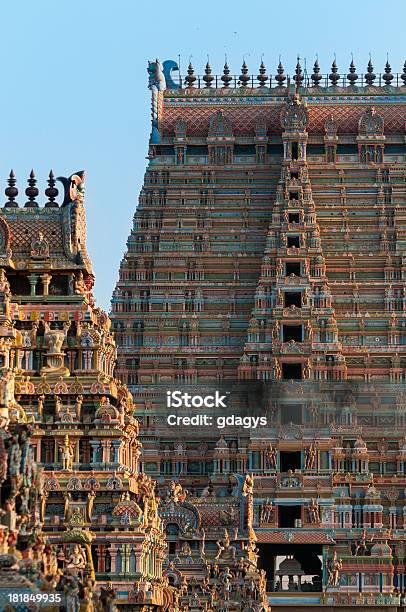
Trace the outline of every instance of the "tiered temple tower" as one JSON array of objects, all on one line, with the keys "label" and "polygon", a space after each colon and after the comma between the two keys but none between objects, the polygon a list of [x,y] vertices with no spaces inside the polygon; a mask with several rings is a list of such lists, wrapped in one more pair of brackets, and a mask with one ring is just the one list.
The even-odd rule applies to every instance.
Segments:
[{"label": "tiered temple tower", "polygon": [[[298,61],[293,86],[281,63],[272,77],[262,63],[257,76],[250,76],[245,63],[236,77],[226,64],[222,75],[216,77],[208,63],[202,77],[189,65],[185,79],[175,77],[176,63],[155,61],[149,65],[152,100],[152,126],[147,171],[112,302],[112,321],[119,347],[117,371],[131,389],[142,424],[142,467],[165,488],[172,482],[189,490],[188,503],[201,509],[201,520],[186,532],[174,515],[166,526],[173,583],[180,584],[186,556],[202,592],[206,577],[198,553],[186,554],[203,546],[210,566],[221,546],[220,528],[226,526],[238,557],[248,545],[265,575],[269,603],[276,607],[361,606],[394,609],[405,589],[405,470],[406,274],[406,151],[405,147],[406,69],[395,75],[387,61],[383,75],[375,75],[371,61],[365,75],[358,74],[352,61],[348,74],[339,74],[335,61],[324,76],[317,61],[310,76],[305,76]],[[201,427],[166,428],[160,416],[160,401],[167,389],[186,385],[201,389],[232,385],[255,385],[249,415],[260,409],[261,400],[267,411],[267,425],[257,429]],[[238,483],[247,473],[253,475],[252,531],[236,501],[242,493]],[[241,409],[233,395],[231,411]]]},{"label": "tiered temple tower", "polygon": [[283,379],[330,380],[345,380],[345,360],[341,353],[341,345],[338,340],[338,333],[322,248],[318,221],[310,183],[306,153],[308,136],[307,132],[308,114],[298,95],[290,97],[281,116],[283,151],[282,167],[265,248],[260,277],[255,296],[255,304],[249,324],[246,344],[239,369],[240,379],[279,380]]},{"label": "tiered temple tower", "polygon": [[[159,516],[154,482],[139,470],[140,443],[132,398],[125,385],[114,377],[115,347],[108,316],[95,304],[92,292],[94,277],[86,248],[86,231],[84,201],[84,174],[80,172],[61,180],[64,187],[63,203],[57,204],[58,191],[51,172],[46,193],[48,201],[40,208],[35,176],[31,173],[26,191],[28,202],[19,207],[15,175],[11,172],[6,193],[8,199],[0,211],[0,353],[2,401],[11,423],[20,423],[31,431],[31,458],[43,467],[34,482],[27,453],[12,438],[8,453],[9,469],[17,492],[8,499],[9,522],[23,520],[32,494],[36,501],[31,514],[55,550],[55,585],[61,573],[67,580],[63,604],[69,609],[114,609],[149,610],[174,609],[172,592],[161,575],[166,546]],[[21,482],[25,483],[22,493],[18,494]],[[11,494],[4,486],[1,494]],[[101,600],[95,596],[102,590]]]}]

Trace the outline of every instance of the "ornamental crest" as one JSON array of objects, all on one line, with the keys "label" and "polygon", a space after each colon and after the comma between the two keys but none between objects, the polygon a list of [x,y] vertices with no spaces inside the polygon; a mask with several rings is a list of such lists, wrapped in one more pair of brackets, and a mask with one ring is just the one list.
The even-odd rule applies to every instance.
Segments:
[{"label": "ornamental crest", "polygon": [[325,123],[324,127],[326,136],[331,137],[335,137],[337,134],[338,127],[336,122],[334,119],[333,115],[330,115],[330,116]]},{"label": "ornamental crest", "polygon": [[374,107],[370,107],[364,112],[359,121],[358,128],[359,126],[359,134],[366,135],[383,135],[384,129],[384,120],[382,116],[377,113]]},{"label": "ornamental crest", "polygon": [[223,111],[219,110],[215,114],[210,120],[209,135],[211,137],[233,137],[233,131],[231,122],[223,113]]},{"label": "ornamental crest", "polygon": [[296,95],[289,98],[286,103],[285,108],[282,110],[280,118],[282,128],[287,131],[304,131],[308,124],[308,113],[299,96]]}]

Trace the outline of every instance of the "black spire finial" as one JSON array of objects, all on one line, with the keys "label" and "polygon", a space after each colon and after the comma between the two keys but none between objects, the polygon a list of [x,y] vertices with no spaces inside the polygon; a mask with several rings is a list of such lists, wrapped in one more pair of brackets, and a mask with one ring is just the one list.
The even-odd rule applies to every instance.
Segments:
[{"label": "black spire finial", "polygon": [[56,181],[55,180],[54,175],[52,170],[50,170],[48,181],[48,187],[45,191],[45,195],[50,199],[46,202],[45,207],[52,208],[58,208],[58,205],[55,201],[56,196],[57,198],[59,192],[55,185]]},{"label": "black spire finial", "polygon": [[367,72],[365,76],[365,80],[368,86],[372,86],[375,79],[376,79],[376,74],[375,76],[373,66],[372,64],[371,57],[370,57],[367,68]]},{"label": "black spire finial", "polygon": [[16,180],[15,175],[13,170],[11,170],[9,175],[8,182],[8,186],[5,190],[5,194],[8,198],[8,201],[4,205],[5,208],[15,208],[19,205],[14,201],[18,194],[18,190],[16,186]]},{"label": "black spire finial", "polygon": [[257,77],[259,84],[260,88],[265,86],[268,79],[268,77],[266,74],[266,68],[263,61],[262,59],[259,70],[259,73]]},{"label": "black spire finial", "polygon": [[209,61],[207,61],[205,69],[205,75],[203,76],[203,80],[206,84],[206,87],[211,87],[211,85],[214,79],[213,75],[212,77],[212,72],[211,67],[209,63]]},{"label": "black spire finial", "polygon": [[391,82],[392,81],[394,77],[391,71],[391,67],[387,56],[387,59],[383,76],[383,82],[384,80],[386,86],[390,86]]},{"label": "black spire finial", "polygon": [[331,68],[331,72],[329,76],[329,80],[331,81],[333,87],[337,86],[338,83],[340,79],[340,75],[338,74],[338,70],[336,62],[336,58],[334,58]]},{"label": "black spire finial", "polygon": [[248,82],[250,81],[250,77],[248,74],[248,68],[244,58],[243,62],[240,75],[239,80],[241,87],[247,87]]},{"label": "black spire finial", "polygon": [[284,68],[280,60],[279,61],[278,67],[277,69],[277,73],[275,76],[275,80],[277,81],[278,85],[278,87],[282,87],[284,82],[286,79],[285,73],[284,72]]},{"label": "black spire finial", "polygon": [[194,70],[192,65],[190,61],[188,67],[187,71],[187,75],[185,78],[185,82],[188,88],[194,87],[194,82],[196,81],[196,77],[194,74]]},{"label": "black spire finial", "polygon": [[38,204],[35,200],[39,193],[39,191],[36,185],[37,181],[36,180],[35,175],[33,170],[31,170],[27,183],[28,183],[28,187],[26,188],[25,193],[29,199],[26,203],[24,207],[38,208]]},{"label": "black spire finial", "polygon": [[227,88],[232,80],[232,78],[230,75],[230,70],[227,61],[225,57],[225,62],[223,70],[223,74],[221,78],[221,79],[223,83],[223,87]]},{"label": "black spire finial", "polygon": [[350,86],[354,86],[356,81],[358,80],[358,76],[356,73],[356,69],[354,63],[353,58],[352,58],[349,69],[349,74],[347,74],[347,78],[350,84]]},{"label": "black spire finial", "polygon": [[406,60],[403,67],[403,73],[402,71],[401,79],[403,82],[403,86],[406,86]]},{"label": "black spire finial", "polygon": [[295,71],[295,75],[293,78],[295,82],[296,88],[296,92],[298,92],[299,88],[301,85],[304,79],[301,66],[300,63],[300,59],[298,56]]},{"label": "black spire finial", "polygon": [[313,74],[311,75],[311,79],[315,87],[319,86],[319,84],[323,77],[320,74],[320,68],[318,58],[317,58],[314,64],[313,70]]}]

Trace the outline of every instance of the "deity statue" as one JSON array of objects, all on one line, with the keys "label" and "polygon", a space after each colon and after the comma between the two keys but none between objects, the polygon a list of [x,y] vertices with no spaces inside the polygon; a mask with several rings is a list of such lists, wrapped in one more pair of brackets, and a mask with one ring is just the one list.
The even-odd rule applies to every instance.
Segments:
[{"label": "deity statue", "polygon": [[268,498],[267,497],[265,504],[261,505],[260,519],[260,523],[262,524],[264,523],[268,524],[272,522],[273,518],[274,510],[272,501]]},{"label": "deity statue", "polygon": [[228,567],[225,567],[223,571],[220,576],[220,581],[222,585],[222,591],[223,601],[229,601],[230,597],[230,593],[232,589],[231,581],[232,581],[233,576]]},{"label": "deity statue", "polygon": [[320,516],[319,507],[317,503],[313,498],[310,503],[309,505],[308,503],[307,510],[308,514],[310,523],[315,524],[321,523],[320,522]]},{"label": "deity statue", "polygon": [[58,568],[58,563],[57,558],[53,550],[52,546],[46,545],[43,550],[42,561],[44,570],[44,574],[48,584],[53,588],[55,588],[59,578],[60,571]]},{"label": "deity statue", "polygon": [[316,448],[314,444],[311,444],[309,448],[305,449],[305,469],[312,470],[315,466],[316,459],[317,455],[317,451]]},{"label": "deity statue", "polygon": [[62,455],[62,463],[63,465],[62,469],[66,471],[72,471],[73,467],[74,449],[73,444],[69,440],[68,434],[65,434],[64,445],[60,447]]},{"label": "deity statue", "polygon": [[83,296],[86,292],[86,286],[84,282],[84,279],[82,271],[79,271],[78,275],[74,280],[74,293],[78,295],[82,294]]},{"label": "deity statue", "polygon": [[171,481],[170,485],[167,488],[165,496],[165,501],[172,501],[176,503],[183,502],[185,501],[187,494],[187,490],[184,491],[182,486],[174,481]]},{"label": "deity statue", "polygon": [[57,329],[51,329],[48,322],[44,322],[45,332],[45,340],[47,344],[48,348],[48,353],[53,354],[60,354],[61,352],[62,346],[65,339],[65,335],[64,331]]},{"label": "deity statue", "polygon": [[[368,551],[367,540],[367,530],[364,528],[361,534],[360,540],[358,542],[355,549],[354,556],[360,555],[364,556],[366,555]],[[373,535],[371,535],[370,540],[371,543],[373,540]]]},{"label": "deity statue", "polygon": [[96,496],[96,492],[93,490],[89,492],[88,492],[87,496],[86,507],[86,517],[88,522],[92,522],[92,514],[94,502],[94,500]]},{"label": "deity statue", "polygon": [[270,443],[268,448],[265,453],[265,457],[267,466],[268,467],[273,470],[277,470],[277,450],[273,447],[271,443]]},{"label": "deity statue", "polygon": [[339,576],[343,565],[342,560],[337,558],[337,554],[335,550],[333,557],[329,559],[327,563],[328,581],[328,585],[334,587],[339,587]]},{"label": "deity statue", "polygon": [[232,544],[231,546],[231,541],[227,530],[225,528],[224,534],[224,538],[216,542],[218,550],[214,560],[217,560],[223,557],[230,557],[234,562],[236,558],[236,549]]},{"label": "deity statue", "polygon": [[74,544],[72,552],[68,558],[66,565],[66,569],[70,572],[76,574],[82,573],[86,565],[86,554],[84,549],[77,544]]}]

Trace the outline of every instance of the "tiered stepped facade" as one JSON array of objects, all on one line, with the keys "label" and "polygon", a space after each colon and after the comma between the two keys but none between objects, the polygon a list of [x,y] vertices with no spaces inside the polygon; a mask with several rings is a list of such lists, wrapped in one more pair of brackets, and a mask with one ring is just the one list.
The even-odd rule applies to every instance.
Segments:
[{"label": "tiered stepped facade", "polygon": [[[334,61],[329,75],[322,75],[317,61],[309,78],[298,63],[292,84],[280,64],[275,77],[270,77],[262,63],[257,77],[250,77],[245,63],[238,77],[233,77],[227,64],[221,77],[213,75],[209,64],[200,78],[190,65],[185,80],[178,79],[174,62],[149,64],[152,99],[152,123],[148,167],[112,302],[112,320],[119,348],[117,373],[129,386],[142,422],[142,468],[163,486],[173,479],[188,489],[194,504],[202,504],[209,494],[215,513],[185,534],[174,513],[167,526],[170,567],[180,569],[186,544],[197,550],[203,531],[207,557],[213,561],[221,525],[233,535],[237,556],[246,546],[248,526],[233,509],[233,487],[248,472],[254,479],[252,524],[260,566],[265,573],[269,601],[273,606],[346,607],[355,605],[393,609],[405,588],[406,468],[405,376],[406,370],[406,160],[405,153],[406,72],[394,75],[388,62],[382,75],[376,75],[370,61],[366,75],[358,75],[352,61],[348,75],[340,75]],[[218,434],[215,429],[190,427],[171,432],[156,415],[161,394],[177,385],[213,386],[232,382],[262,384],[269,394],[267,427],[249,431],[237,427]],[[189,561],[201,586],[205,579],[197,554]]]},{"label": "tiered stepped facade", "polygon": [[[45,579],[36,589],[60,587],[63,596],[60,605],[45,609],[96,611],[101,610],[177,610],[172,591],[162,575],[162,565],[167,552],[153,480],[138,470],[140,445],[132,398],[126,387],[113,376],[116,349],[108,316],[95,304],[92,292],[94,277],[87,253],[83,172],[62,179],[64,195],[61,205],[56,202],[58,191],[51,173],[46,193],[48,201],[40,208],[35,176],[31,173],[26,191],[28,202],[20,206],[15,176],[11,172],[6,193],[8,199],[0,211],[0,359],[1,371],[0,427],[9,423],[16,436],[9,438],[0,429],[0,490],[7,514],[0,516],[0,561],[4,567],[4,524],[12,535],[17,526],[31,543],[40,529],[52,547],[45,556],[42,539],[33,553],[27,546],[20,549],[28,567],[33,557],[37,567],[46,562]],[[26,584],[24,593],[10,580],[10,592],[18,596],[9,603],[17,609],[37,609],[31,599],[27,608],[18,597],[30,591]],[[41,466],[41,471],[34,473],[32,461]],[[26,440],[31,433],[31,448]]]}]

